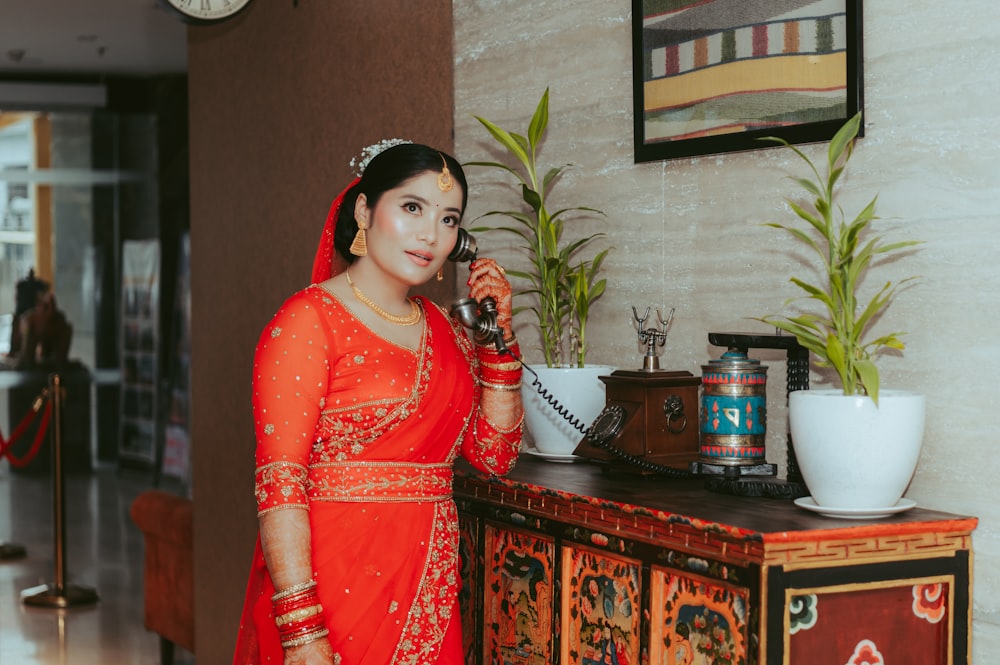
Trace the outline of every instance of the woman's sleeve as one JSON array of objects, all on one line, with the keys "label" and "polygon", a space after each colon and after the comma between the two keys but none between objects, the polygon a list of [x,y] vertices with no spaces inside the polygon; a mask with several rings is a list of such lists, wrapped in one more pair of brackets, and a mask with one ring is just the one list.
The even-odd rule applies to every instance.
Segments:
[{"label": "woman's sleeve", "polygon": [[[472,365],[478,379],[475,391],[476,408],[472,423],[463,442],[462,456],[479,470],[492,475],[504,475],[513,468],[519,454],[522,437],[523,417],[519,390],[521,378],[521,365],[509,356],[502,356],[485,347],[477,347]],[[515,354],[520,354],[515,342],[510,347]],[[484,397],[484,389],[492,394]]]},{"label": "woman's sleeve", "polygon": [[317,308],[304,293],[298,293],[286,302],[263,331],[255,351],[253,382],[253,408],[256,442],[256,466],[255,489],[259,515],[273,510],[293,507],[308,508],[307,486],[308,466],[317,424],[322,410],[329,374],[328,343]]}]

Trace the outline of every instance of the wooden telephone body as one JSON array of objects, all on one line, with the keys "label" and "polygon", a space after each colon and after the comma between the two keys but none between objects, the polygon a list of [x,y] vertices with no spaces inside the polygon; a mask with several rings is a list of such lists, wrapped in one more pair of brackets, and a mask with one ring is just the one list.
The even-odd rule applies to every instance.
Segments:
[{"label": "wooden telephone body", "polygon": [[648,370],[617,370],[610,375],[599,377],[606,387],[606,408],[596,420],[592,429],[601,429],[606,441],[604,448],[593,444],[589,434],[577,446],[574,455],[606,463],[609,469],[642,474],[655,473],[628,461],[608,450],[609,445],[634,458],[657,465],[686,470],[699,456],[699,391],[701,379],[686,371]]}]

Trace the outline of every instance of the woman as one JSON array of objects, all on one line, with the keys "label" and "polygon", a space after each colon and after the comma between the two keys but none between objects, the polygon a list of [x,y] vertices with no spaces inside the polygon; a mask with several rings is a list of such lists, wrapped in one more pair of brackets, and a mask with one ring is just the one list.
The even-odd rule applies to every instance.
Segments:
[{"label": "woman", "polygon": [[[393,141],[370,148],[360,164],[362,174],[333,203],[314,266],[312,285],[287,300],[263,332],[256,350],[253,395],[257,449],[256,493],[261,527],[234,663],[381,665],[391,663],[462,663],[458,602],[458,521],[451,493],[452,464],[459,454],[484,473],[504,474],[514,465],[521,439],[520,366],[491,347],[476,346],[444,311],[423,297],[408,297],[409,290],[439,274],[455,244],[467,197],[466,177],[455,158],[425,146]],[[511,290],[500,265],[482,258],[472,264],[468,292],[478,300],[490,294],[498,301],[498,325],[510,331]],[[517,354],[516,341],[508,334],[506,344]]]}]

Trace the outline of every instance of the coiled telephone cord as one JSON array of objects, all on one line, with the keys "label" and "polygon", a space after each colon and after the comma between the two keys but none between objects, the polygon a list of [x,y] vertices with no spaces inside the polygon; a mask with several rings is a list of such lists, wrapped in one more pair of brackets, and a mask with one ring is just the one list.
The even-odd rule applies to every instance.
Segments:
[{"label": "coiled telephone cord", "polygon": [[692,478],[693,474],[685,470],[655,463],[633,455],[608,442],[591,437],[591,427],[586,425],[563,405],[543,387],[537,373],[513,352],[506,348],[502,350],[509,355],[519,363],[523,369],[531,373],[533,377],[531,387],[567,422],[588,439],[591,444],[605,450],[613,456],[627,463],[635,466],[643,470],[675,478]]}]

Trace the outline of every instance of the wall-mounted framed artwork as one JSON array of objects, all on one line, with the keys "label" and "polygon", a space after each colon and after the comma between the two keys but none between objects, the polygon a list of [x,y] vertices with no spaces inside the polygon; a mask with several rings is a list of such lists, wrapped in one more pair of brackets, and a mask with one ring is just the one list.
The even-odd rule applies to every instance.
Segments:
[{"label": "wall-mounted framed artwork", "polygon": [[635,161],[640,162],[763,148],[775,145],[759,139],[774,135],[795,144],[829,140],[847,120],[863,108],[862,63],[862,0],[632,0]]}]

